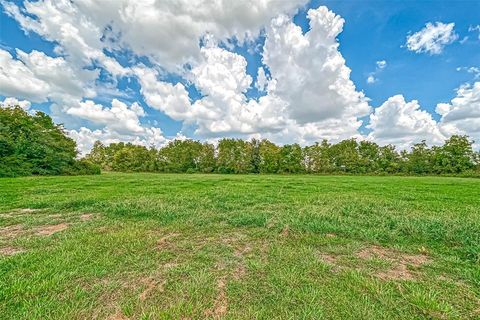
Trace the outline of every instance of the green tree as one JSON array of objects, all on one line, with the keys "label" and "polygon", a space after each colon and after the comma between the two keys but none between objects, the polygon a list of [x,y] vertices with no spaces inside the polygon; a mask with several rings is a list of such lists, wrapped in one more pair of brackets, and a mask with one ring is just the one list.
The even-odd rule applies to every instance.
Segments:
[{"label": "green tree", "polygon": [[445,141],[444,145],[433,149],[434,153],[434,166],[433,170],[437,173],[459,173],[471,170],[475,167],[475,154],[472,146],[474,141],[470,141],[467,136],[454,135]]},{"label": "green tree", "polygon": [[252,153],[253,149],[251,143],[240,139],[221,139],[218,145],[217,168],[218,172],[223,173],[248,173],[252,171]]},{"label": "green tree", "polygon": [[360,156],[358,150],[358,142],[354,139],[350,139],[348,140],[344,140],[338,143],[331,146],[330,151],[331,158],[334,164],[336,170],[340,172],[357,173],[359,172],[360,162]]},{"label": "green tree", "polygon": [[303,151],[299,144],[293,144],[291,145],[285,145],[281,147],[280,152],[279,172],[284,173],[297,173],[304,172],[304,162]]},{"label": "green tree", "polygon": [[261,173],[277,173],[279,170],[280,156],[281,158],[280,151],[280,147],[279,147],[273,143],[266,139],[262,139],[258,145],[258,154],[259,158],[258,171]]},{"label": "green tree", "polygon": [[409,153],[404,153],[405,161],[405,168],[407,172],[417,174],[427,174],[433,172],[433,168],[434,152],[427,145],[425,139],[423,141],[414,145]]},{"label": "green tree", "polygon": [[42,112],[38,112],[34,115],[29,114],[19,107],[9,107],[5,108],[0,108],[0,176],[11,176],[36,174],[43,175],[76,174],[76,170],[80,169],[84,172],[92,168],[92,173],[96,173],[98,168],[91,167],[87,162],[83,162],[79,163],[76,159],[77,154],[75,142],[67,136],[62,125],[55,124],[49,116]]},{"label": "green tree", "polygon": [[305,147],[304,151],[305,153],[305,163],[307,172],[316,173],[330,173],[335,171],[334,165],[332,161],[331,152],[330,150],[331,146],[326,139],[319,143],[315,143],[314,145]]},{"label": "green tree", "polygon": [[393,145],[388,145],[379,148],[378,164],[379,172],[390,173],[396,173],[400,171],[402,166],[402,160],[399,153],[398,153]]}]

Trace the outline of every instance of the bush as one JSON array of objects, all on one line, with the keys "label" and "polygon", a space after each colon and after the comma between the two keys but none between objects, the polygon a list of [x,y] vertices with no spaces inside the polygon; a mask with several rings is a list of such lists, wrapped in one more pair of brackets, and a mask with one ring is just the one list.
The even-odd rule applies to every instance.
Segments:
[{"label": "bush", "polygon": [[61,173],[64,175],[96,175],[101,173],[101,171],[100,166],[97,165],[85,159],[79,159],[81,160],[76,160],[72,165],[72,166],[65,168],[63,172]]}]

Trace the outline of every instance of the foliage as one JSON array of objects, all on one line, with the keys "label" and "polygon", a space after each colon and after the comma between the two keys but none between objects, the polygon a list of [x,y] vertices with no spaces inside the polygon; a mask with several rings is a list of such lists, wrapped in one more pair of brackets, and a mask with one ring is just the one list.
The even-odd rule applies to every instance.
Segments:
[{"label": "foliage", "polygon": [[77,154],[75,142],[71,138],[67,137],[62,126],[54,124],[51,118],[43,112],[38,112],[34,115],[29,114],[19,107],[11,108],[0,108],[0,177],[10,176],[33,175],[89,174],[98,173],[99,167],[83,162],[79,162],[75,159]]},{"label": "foliage", "polygon": [[343,140],[336,144],[331,144],[326,140],[303,148],[297,144],[278,146],[266,139],[246,141],[239,139],[221,139],[216,147],[212,144],[191,140],[173,140],[159,150],[128,144],[118,143],[105,146],[97,142],[87,157],[91,162],[99,165],[105,170],[129,172],[133,171],[183,173],[209,172],[228,173],[301,173],[334,174],[342,173],[351,174],[411,174],[420,175],[431,174],[464,175],[473,176],[480,172],[480,156],[472,148],[473,142],[466,136],[458,136],[454,135],[441,146],[430,147],[423,141],[414,145],[410,151],[405,150],[398,152],[393,145],[382,146],[370,141],[358,141],[354,139]]},{"label": "foliage", "polygon": [[266,139],[246,141],[239,139],[226,138],[219,140],[217,145],[191,140],[172,140],[165,146],[159,149],[120,142],[106,146],[97,141],[88,155],[82,160],[76,160],[77,153],[75,142],[65,134],[62,125],[56,125],[49,116],[41,112],[32,115],[17,107],[0,109],[0,177],[26,175],[66,175],[99,173],[99,168],[109,171],[130,172],[207,173],[232,173],[237,174],[258,173],[375,174],[413,174],[417,175],[438,174],[471,176],[480,175],[480,153],[473,151],[473,142],[466,136],[455,135],[446,140],[444,145],[429,147],[425,141],[416,144],[409,150],[397,151],[393,145],[382,146],[370,141],[345,140],[332,144],[325,140],[303,148],[298,144],[278,146]]}]

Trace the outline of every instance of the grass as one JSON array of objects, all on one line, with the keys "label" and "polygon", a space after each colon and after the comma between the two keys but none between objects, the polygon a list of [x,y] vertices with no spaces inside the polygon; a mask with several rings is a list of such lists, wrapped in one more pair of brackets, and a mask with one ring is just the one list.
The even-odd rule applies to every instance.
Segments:
[{"label": "grass", "polygon": [[0,180],[0,319],[194,319],[215,318],[238,319],[466,319],[480,318],[480,179],[421,177],[282,176],[122,174],[104,174],[100,176],[63,177],[32,177]]}]

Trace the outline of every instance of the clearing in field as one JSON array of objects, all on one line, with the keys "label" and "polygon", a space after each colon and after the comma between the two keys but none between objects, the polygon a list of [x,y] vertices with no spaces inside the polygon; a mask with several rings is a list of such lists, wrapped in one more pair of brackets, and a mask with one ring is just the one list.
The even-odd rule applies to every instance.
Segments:
[{"label": "clearing in field", "polygon": [[0,312],[2,319],[221,319],[349,319],[480,318],[480,179],[417,177],[258,176],[129,174],[104,174],[100,176],[0,179]]}]

